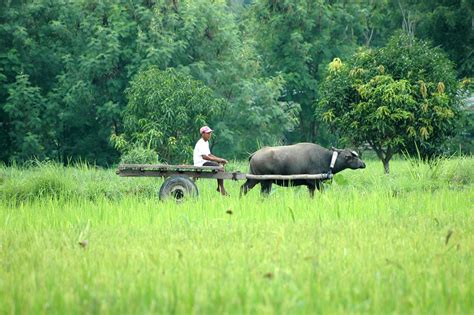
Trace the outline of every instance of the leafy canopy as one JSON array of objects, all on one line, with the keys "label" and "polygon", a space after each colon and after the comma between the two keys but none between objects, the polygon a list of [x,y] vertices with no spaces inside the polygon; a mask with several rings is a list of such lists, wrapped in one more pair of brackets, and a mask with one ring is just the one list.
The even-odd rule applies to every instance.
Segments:
[{"label": "leafy canopy", "polygon": [[[123,111],[128,103],[125,91],[135,74],[153,65],[161,69],[174,68],[203,82],[218,96],[228,102],[220,117],[215,119],[212,127],[220,130],[212,150],[220,156],[242,158],[262,145],[271,145],[284,141],[290,142],[316,140],[325,146],[339,141],[324,125],[320,116],[314,116],[314,99],[320,99],[319,90],[327,63],[336,56],[346,61],[358,46],[377,47],[384,45],[391,34],[400,27],[441,47],[456,64],[459,77],[472,77],[474,67],[472,50],[474,34],[471,29],[472,1],[420,0],[379,1],[265,0],[183,0],[177,1],[125,0],[81,1],[56,0],[2,1],[0,13],[0,149],[0,161],[25,160],[32,157],[62,161],[83,160],[103,165],[110,165],[118,161],[119,153],[109,141],[112,132],[121,133],[123,129]],[[452,148],[458,148],[473,139],[467,118],[466,127]]]},{"label": "leafy canopy", "polygon": [[128,102],[124,115],[124,133],[119,136],[115,135],[111,137],[119,151],[126,152],[139,145],[149,150],[153,150],[157,153],[160,160],[169,163],[179,163],[189,161],[192,156],[193,146],[199,135],[197,131],[203,125],[211,121],[221,110],[224,104],[224,100],[215,98],[212,91],[201,82],[193,79],[190,75],[183,74],[171,68],[164,71],[160,70],[156,67],[151,67],[146,70],[138,73],[131,82],[127,90]]},{"label": "leafy canopy", "polygon": [[283,91],[280,100],[297,104],[301,107],[299,114],[299,125],[291,132],[287,132],[287,137],[290,142],[305,141],[315,141],[317,134],[318,142],[322,142],[319,117],[313,115],[314,107],[314,99],[318,96],[317,92],[321,77],[320,67],[328,62],[334,55],[345,55],[353,52],[356,46],[356,37],[353,33],[360,33],[358,29],[353,29],[353,15],[359,10],[359,5],[335,3],[331,4],[326,1],[302,0],[269,1],[263,0],[256,0],[249,11],[248,27],[249,31],[248,36],[254,38],[267,75],[281,75],[284,81]]},{"label": "leafy canopy", "polygon": [[319,104],[323,112],[323,116],[333,129],[337,131],[349,141],[357,145],[368,143],[375,151],[384,164],[386,173],[389,172],[389,161],[395,153],[405,150],[412,154],[419,153],[427,159],[440,152],[443,143],[454,134],[456,125],[460,115],[460,101],[457,95],[458,89],[453,65],[440,50],[432,47],[427,43],[404,34],[397,34],[391,38],[386,47],[373,50],[362,50],[357,53],[344,65],[337,57],[329,66],[326,79],[322,88],[323,97]]},{"label": "leafy canopy", "polygon": [[38,87],[32,86],[29,80],[29,76],[24,74],[20,74],[16,76],[16,82],[8,85],[8,89],[9,95],[6,103],[3,108],[5,115],[11,122],[9,126],[8,133],[12,142],[10,149],[10,158],[16,161],[26,161],[33,158],[44,159],[45,157],[43,153],[45,149],[44,144],[48,142],[49,138],[45,128],[46,123],[41,119],[42,115],[45,110],[45,101],[41,94]]}]

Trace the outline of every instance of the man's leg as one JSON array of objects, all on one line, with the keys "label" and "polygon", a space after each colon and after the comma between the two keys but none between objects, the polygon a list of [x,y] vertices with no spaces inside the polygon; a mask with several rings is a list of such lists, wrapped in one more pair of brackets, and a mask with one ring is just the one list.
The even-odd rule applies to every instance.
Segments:
[{"label": "man's leg", "polygon": [[[217,191],[221,193],[223,195],[228,195],[224,187],[224,180],[222,179],[217,179],[218,186],[217,187]],[[208,161],[203,164],[203,166],[222,166],[218,163],[213,161]]]},{"label": "man's leg", "polygon": [[218,191],[223,195],[228,195],[228,194],[225,189],[224,186],[224,180],[222,179],[217,179],[218,185]]}]

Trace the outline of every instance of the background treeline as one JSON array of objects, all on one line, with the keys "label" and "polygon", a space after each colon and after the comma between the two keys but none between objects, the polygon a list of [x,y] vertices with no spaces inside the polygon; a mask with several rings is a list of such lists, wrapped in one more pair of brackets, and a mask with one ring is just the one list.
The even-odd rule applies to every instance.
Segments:
[{"label": "background treeline", "polygon": [[[101,1],[35,0],[0,0],[0,160],[6,162],[27,160],[33,157],[61,161],[84,160],[107,166],[118,161],[120,153],[111,139],[124,133],[124,111],[135,95],[129,84],[137,74],[149,70],[174,68],[174,73],[193,79],[187,86],[209,97],[208,88],[220,108],[210,120],[202,115],[202,111],[185,113],[197,124],[208,123],[217,130],[213,150],[227,157],[241,158],[261,145],[313,141],[324,145],[338,144],[339,137],[330,132],[315,108],[320,98],[320,89],[328,63],[336,57],[347,59],[361,46],[377,48],[386,44],[390,36],[402,30],[441,48],[455,65],[459,79],[472,76],[474,67],[473,3],[466,0],[425,0],[335,1],[271,0],[240,1],[182,0],[105,0]],[[452,145],[472,140],[472,120],[468,119]],[[170,114],[171,119],[162,121],[154,130],[170,130],[182,110]],[[186,136],[196,139],[198,135],[176,135],[168,136],[173,142],[160,144],[169,146]]]}]

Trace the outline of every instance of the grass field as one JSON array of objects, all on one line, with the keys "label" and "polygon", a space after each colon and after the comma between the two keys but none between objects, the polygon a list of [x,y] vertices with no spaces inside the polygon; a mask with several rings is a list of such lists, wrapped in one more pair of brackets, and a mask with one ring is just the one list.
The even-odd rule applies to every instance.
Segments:
[{"label": "grass field", "polygon": [[[220,197],[215,190],[215,181],[199,180],[200,197],[180,204],[156,201],[156,193],[162,180],[147,178],[120,178],[111,170],[96,169],[85,165],[65,168],[50,163],[28,168],[0,168],[0,314],[80,314],[95,313],[126,314],[146,313],[201,314],[302,314],[313,313],[334,314],[357,313],[474,314],[474,160],[470,158],[452,158],[430,166],[399,160],[391,162],[391,175],[385,176],[380,161],[368,161],[366,170],[344,171],[311,200],[305,188],[275,188],[268,198],[260,197],[258,187],[241,199],[237,196],[241,182],[225,182],[231,197]],[[245,171],[244,163],[230,166]]]}]

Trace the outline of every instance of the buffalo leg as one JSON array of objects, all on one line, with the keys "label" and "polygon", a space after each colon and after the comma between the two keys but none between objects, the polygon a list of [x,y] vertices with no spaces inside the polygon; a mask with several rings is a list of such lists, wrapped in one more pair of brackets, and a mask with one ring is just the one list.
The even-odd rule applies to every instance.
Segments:
[{"label": "buffalo leg", "polygon": [[318,180],[316,182],[316,188],[319,189],[317,190],[321,192],[323,188],[322,182]]},{"label": "buffalo leg", "polygon": [[307,188],[308,186],[309,193],[311,198],[314,198],[315,186],[316,185],[308,185]]},{"label": "buffalo leg", "polygon": [[307,180],[305,185],[307,186],[310,196],[312,199],[314,196],[314,192],[316,187],[318,187],[318,191],[319,190],[319,186],[316,185],[318,185],[319,181],[315,180]]},{"label": "buffalo leg", "polygon": [[268,195],[271,191],[272,185],[272,181],[268,180],[265,180],[260,182],[261,186],[261,194],[264,195]]},{"label": "buffalo leg", "polygon": [[253,187],[259,183],[259,181],[257,180],[251,179],[247,179],[247,181],[241,186],[240,191],[240,196],[245,195],[247,194],[249,190],[253,188]]}]

